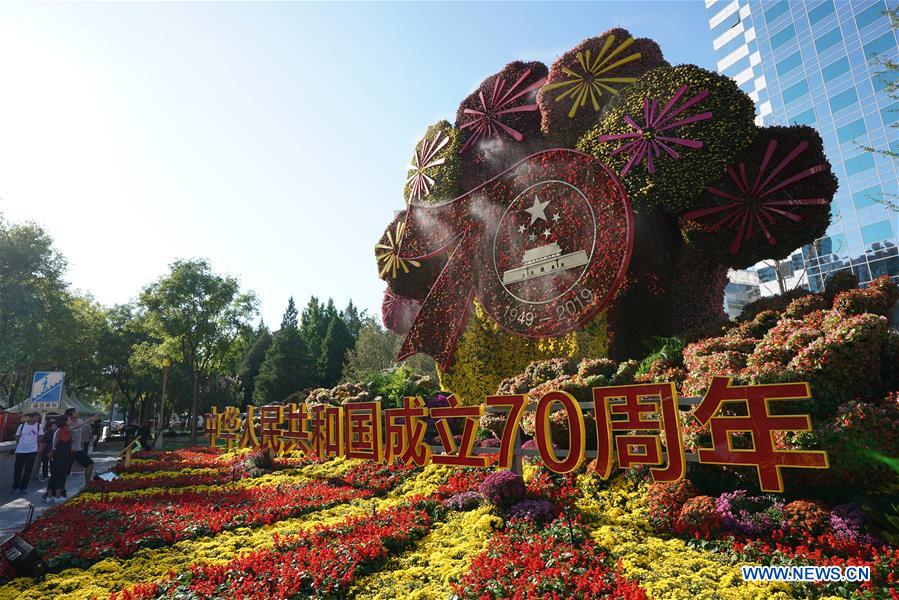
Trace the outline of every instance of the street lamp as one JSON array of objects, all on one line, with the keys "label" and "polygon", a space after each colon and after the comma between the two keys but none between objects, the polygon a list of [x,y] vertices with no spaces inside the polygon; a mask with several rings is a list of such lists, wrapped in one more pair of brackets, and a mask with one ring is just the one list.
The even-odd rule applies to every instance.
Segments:
[{"label": "street lamp", "polygon": [[[158,449],[162,449],[163,445],[164,417],[164,407],[166,396],[167,376],[169,367],[171,363],[168,358],[163,358],[162,362],[163,372],[162,394],[160,403],[159,426],[157,437],[158,444]],[[154,444],[154,448],[156,448],[157,444]]]}]

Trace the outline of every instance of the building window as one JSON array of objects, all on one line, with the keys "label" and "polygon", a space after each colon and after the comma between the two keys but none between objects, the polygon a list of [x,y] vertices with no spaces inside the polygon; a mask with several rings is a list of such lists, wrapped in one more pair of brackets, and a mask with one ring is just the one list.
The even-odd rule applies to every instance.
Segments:
[{"label": "building window", "polygon": [[828,82],[841,75],[849,71],[849,65],[848,58],[844,57],[822,68],[822,74],[825,82]]},{"label": "building window", "polygon": [[812,10],[808,11],[808,17],[811,24],[813,25],[836,11],[832,0],[828,0],[823,3]]},{"label": "building window", "polygon": [[852,267],[853,272],[860,283],[867,283],[871,281],[870,273],[868,267],[866,263],[863,263]]},{"label": "building window", "polygon": [[837,133],[840,143],[845,143],[855,138],[865,135],[867,132],[864,121],[863,119],[858,119],[850,123],[837,129]]},{"label": "building window", "polygon": [[874,77],[872,82],[876,91],[883,91],[891,84],[899,81],[899,75],[894,71],[886,70]]},{"label": "building window", "polygon": [[807,80],[803,80],[783,90],[782,95],[785,104],[788,104],[808,94],[809,88]]},{"label": "building window", "polygon": [[835,28],[826,33],[815,40],[816,51],[820,53],[836,44],[842,40],[841,33],[839,27],[835,27]]},{"label": "building window", "polygon": [[884,125],[890,127],[894,126],[899,118],[899,102],[896,102],[880,110]]},{"label": "building window", "polygon": [[726,31],[739,24],[740,22],[739,10],[735,10],[732,14],[725,18],[714,27],[711,30],[716,37]]},{"label": "building window", "polygon": [[792,24],[774,34],[770,37],[770,41],[772,49],[776,49],[791,40],[795,38],[796,35],[794,26]]},{"label": "building window", "polygon": [[883,196],[882,191],[879,185],[877,185],[859,191],[852,194],[853,203],[856,209],[861,209],[872,205],[878,202]]},{"label": "building window", "polygon": [[872,278],[876,278],[885,275],[894,276],[899,275],[899,258],[895,257],[885,259],[872,262],[869,263]]},{"label": "building window", "polygon": [[853,87],[837,94],[830,99],[830,107],[832,112],[837,112],[858,102],[858,98],[855,87]]},{"label": "building window", "polygon": [[896,42],[894,34],[892,31],[888,31],[888,32],[864,46],[865,56],[869,58],[869,59],[888,52],[892,49],[896,49]]},{"label": "building window", "polygon": [[893,236],[892,228],[888,219],[871,224],[861,227],[862,238],[864,243],[869,246],[877,242],[891,239]]},{"label": "building window", "polygon": [[794,116],[789,118],[789,123],[793,124],[802,125],[814,125],[816,121],[816,116],[814,110],[810,108]]},{"label": "building window", "polygon": [[844,161],[844,165],[849,176],[855,175],[869,169],[873,169],[875,165],[874,160],[871,153],[865,153],[851,158]]},{"label": "building window", "polygon": [[776,273],[774,268],[768,267],[763,267],[758,270],[759,282],[762,283],[770,282],[776,280]]},{"label": "building window", "polygon": [[855,20],[859,30],[860,30],[875,22],[879,19],[884,17],[887,10],[885,3],[881,2],[876,2],[876,3],[856,15]]},{"label": "building window", "polygon": [[788,4],[786,0],[781,0],[771,5],[765,10],[764,14],[766,22],[770,24],[770,23],[783,14],[788,11]]},{"label": "building window", "polygon": [[785,59],[779,62],[775,65],[778,76],[782,76],[796,68],[802,64],[801,54],[797,51]]},{"label": "building window", "polygon": [[819,256],[822,256],[832,254],[844,255],[846,252],[846,245],[845,236],[842,234],[837,234],[825,237],[820,239],[818,249]]}]

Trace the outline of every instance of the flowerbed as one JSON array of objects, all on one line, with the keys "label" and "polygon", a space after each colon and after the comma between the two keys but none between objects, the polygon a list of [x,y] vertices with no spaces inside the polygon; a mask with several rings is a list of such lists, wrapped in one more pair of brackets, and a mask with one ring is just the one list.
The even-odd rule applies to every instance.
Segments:
[{"label": "flowerbed", "polygon": [[[51,508],[24,533],[54,571],[39,581],[19,577],[0,587],[0,600],[7,598],[233,598],[252,597],[429,598],[663,598],[667,600],[802,598],[899,600],[899,512],[895,460],[899,447],[899,395],[896,391],[899,338],[884,314],[898,293],[887,281],[877,281],[868,288],[818,296],[798,295],[788,302],[750,309],[745,319],[715,332],[716,337],[673,343],[641,362],[604,359],[541,361],[502,383],[498,392],[537,395],[549,389],[564,389],[580,400],[589,399],[591,386],[672,380],[681,394],[702,394],[710,375],[728,371],[740,382],[810,381],[815,401],[798,409],[812,414],[813,432],[774,436],[778,449],[827,449],[832,468],[811,473],[785,469],[785,494],[759,493],[756,474],[746,469],[689,464],[685,480],[672,484],[653,483],[645,468],[614,472],[607,482],[582,467],[562,477],[525,458],[524,477],[496,468],[496,455],[487,469],[429,465],[423,469],[340,458],[328,460],[298,455],[274,458],[263,452],[200,449],[138,453],[131,466],[116,468],[122,479],[92,486],[64,505]],[[871,581],[803,583],[745,582],[742,565],[870,567]],[[688,451],[709,444],[708,430],[684,414],[684,443]],[[495,447],[500,424],[485,416],[482,447]],[[565,448],[565,422],[550,422],[555,441]]]},{"label": "flowerbed", "polygon": [[333,597],[342,595],[358,575],[375,568],[390,554],[396,553],[424,535],[430,527],[431,519],[424,502],[391,510],[374,516],[351,518],[339,526],[322,527],[301,535],[277,539],[273,548],[254,552],[222,565],[201,565],[162,584],[137,587],[121,598],[182,598],[186,592],[196,599],[231,597],[236,598],[252,598]]},{"label": "flowerbed", "polygon": [[[276,485],[281,471],[237,482],[167,489],[145,496],[138,490],[122,491],[112,500],[90,499],[53,508],[25,534],[55,569],[76,566],[38,582],[20,578],[0,588],[0,597],[233,598],[267,597],[444,598],[453,593],[462,598],[770,598],[895,598],[899,551],[870,533],[858,509],[736,491],[708,497],[690,483],[655,485],[640,471],[619,474],[607,483],[587,471],[559,477],[536,464],[527,463],[524,481],[505,471],[430,466],[425,469],[341,460],[309,463],[283,472],[306,482]],[[871,583],[769,584],[743,582],[738,567],[743,564],[780,565],[871,565]],[[83,543],[70,524],[83,522],[94,535]],[[159,478],[135,478],[150,485]]]},{"label": "flowerbed", "polygon": [[516,523],[506,532],[498,533],[489,541],[489,550],[474,559],[468,572],[454,588],[460,598],[482,599],[489,598],[586,598],[609,597],[638,600],[646,598],[646,592],[636,583],[620,576],[605,555],[587,535],[587,530],[579,523],[567,527],[561,518],[542,531],[526,521]]},{"label": "flowerbed", "polygon": [[52,509],[23,536],[45,557],[51,569],[56,570],[70,566],[85,566],[106,556],[128,557],[140,549],[167,545],[183,539],[217,533],[228,528],[266,524],[359,497],[371,497],[372,491],[321,483],[312,483],[307,485],[252,488],[210,492],[174,492],[142,497],[138,500],[130,498],[119,498],[103,501],[68,503]]}]

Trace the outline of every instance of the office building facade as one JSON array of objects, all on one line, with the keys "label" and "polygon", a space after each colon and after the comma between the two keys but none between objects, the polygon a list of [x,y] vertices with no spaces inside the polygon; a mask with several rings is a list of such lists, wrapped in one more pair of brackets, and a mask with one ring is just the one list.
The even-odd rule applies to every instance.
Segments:
[{"label": "office building facade", "polygon": [[864,149],[868,147],[899,152],[899,103],[887,93],[887,82],[896,80],[895,74],[883,74],[882,60],[899,60],[896,35],[886,11],[897,6],[896,0],[813,0],[809,1],[705,0],[719,72],[731,77],[756,101],[758,125],[806,124],[815,127],[821,134],[826,152],[840,183],[832,205],[832,221],[825,236],[776,264],[757,266],[763,293],[775,289],[776,269],[792,271],[786,281],[790,287],[802,286],[818,292],[831,272],[852,268],[862,285],[883,274],[899,282],[899,177],[896,159]]}]

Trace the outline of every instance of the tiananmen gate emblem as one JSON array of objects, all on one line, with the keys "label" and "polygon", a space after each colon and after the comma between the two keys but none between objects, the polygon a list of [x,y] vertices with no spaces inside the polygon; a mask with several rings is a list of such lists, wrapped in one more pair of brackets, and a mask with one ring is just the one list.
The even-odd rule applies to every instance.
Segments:
[{"label": "tiananmen gate emblem", "polygon": [[450,202],[434,206],[411,204],[399,253],[403,259],[422,259],[445,251],[450,259],[426,297],[401,350],[401,358],[420,351],[432,355],[444,368],[451,363],[456,338],[463,327],[473,297],[478,299],[488,314],[510,333],[527,337],[555,337],[581,326],[611,301],[626,272],[633,244],[633,217],[625,191],[614,174],[595,158],[571,150],[558,149],[536,153],[483,185]]}]

